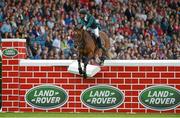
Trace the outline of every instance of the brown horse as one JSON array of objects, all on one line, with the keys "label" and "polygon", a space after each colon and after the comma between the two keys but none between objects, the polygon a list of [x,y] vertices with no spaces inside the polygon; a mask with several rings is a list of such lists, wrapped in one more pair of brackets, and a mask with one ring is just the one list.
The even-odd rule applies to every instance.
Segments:
[{"label": "brown horse", "polygon": [[[79,74],[83,75],[84,78],[88,77],[87,76],[86,71],[86,67],[89,62],[89,60],[94,59],[100,59],[100,64],[104,62],[105,58],[106,56],[106,58],[110,58],[109,50],[110,46],[110,41],[108,37],[105,32],[100,32],[100,36],[102,41],[102,43],[106,49],[108,51],[104,52],[100,49],[98,47],[95,41],[88,31],[86,31],[81,28],[76,28],[74,31],[74,35],[75,41],[74,39],[75,45],[76,49],[77,47],[78,55],[78,66]],[[82,70],[81,65],[81,60],[84,64],[84,70]]]}]

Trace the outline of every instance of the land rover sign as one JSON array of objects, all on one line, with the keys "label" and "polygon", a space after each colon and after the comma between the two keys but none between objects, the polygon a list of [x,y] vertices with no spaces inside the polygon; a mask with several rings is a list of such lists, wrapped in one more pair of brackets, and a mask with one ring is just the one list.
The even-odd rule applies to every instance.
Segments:
[{"label": "land rover sign", "polygon": [[33,88],[28,91],[27,92],[25,96],[25,99],[28,104],[33,107],[41,109],[52,109],[63,106],[67,101],[68,99],[68,95],[66,91],[64,89],[54,85],[39,85],[41,86],[37,86]]},{"label": "land rover sign", "polygon": [[88,88],[82,92],[81,97],[81,101],[84,105],[93,109],[100,110],[107,110],[115,108],[119,106],[123,103],[124,99],[124,95],[119,89],[112,86],[102,85],[97,85],[99,86],[95,86]]},{"label": "land rover sign", "polygon": [[3,55],[7,57],[13,57],[17,55],[18,53],[18,51],[16,49],[12,48],[8,48],[4,50],[3,51]]},{"label": "land rover sign", "polygon": [[139,102],[144,106],[154,110],[166,110],[173,109],[179,105],[180,105],[180,91],[175,88],[174,88],[170,86],[152,86],[150,87],[149,87],[141,92],[139,96]]}]

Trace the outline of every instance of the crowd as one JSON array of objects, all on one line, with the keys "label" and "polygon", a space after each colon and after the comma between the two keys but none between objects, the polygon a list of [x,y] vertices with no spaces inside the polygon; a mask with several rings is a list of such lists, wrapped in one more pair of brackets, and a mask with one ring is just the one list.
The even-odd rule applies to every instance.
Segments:
[{"label": "crowd", "polygon": [[100,24],[103,31],[107,33],[110,39],[111,45],[110,51],[113,59],[180,59],[180,0],[0,0],[0,38],[25,38],[27,41],[27,54],[29,59],[75,59],[77,56],[74,46],[74,41],[73,37],[74,33],[72,29],[78,24],[79,12],[80,8],[84,8],[95,17]]}]

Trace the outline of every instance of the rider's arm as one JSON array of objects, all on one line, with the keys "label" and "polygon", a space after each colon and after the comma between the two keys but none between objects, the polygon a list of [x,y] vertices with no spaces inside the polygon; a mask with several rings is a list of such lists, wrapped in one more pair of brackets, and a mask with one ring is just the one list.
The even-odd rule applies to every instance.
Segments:
[{"label": "rider's arm", "polygon": [[89,21],[86,27],[88,28],[91,27],[91,26],[93,23],[95,19],[93,16],[90,16]]}]

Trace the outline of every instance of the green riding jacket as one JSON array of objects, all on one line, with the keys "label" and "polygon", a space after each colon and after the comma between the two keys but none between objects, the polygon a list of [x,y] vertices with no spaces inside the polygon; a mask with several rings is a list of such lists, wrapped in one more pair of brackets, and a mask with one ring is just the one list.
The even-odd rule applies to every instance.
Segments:
[{"label": "green riding jacket", "polygon": [[89,28],[94,29],[98,27],[101,31],[101,29],[100,24],[96,22],[96,19],[94,18],[95,17],[90,14],[86,14],[86,17],[88,18],[81,19],[80,17],[79,22],[79,23],[84,26],[86,26],[87,30]]}]

